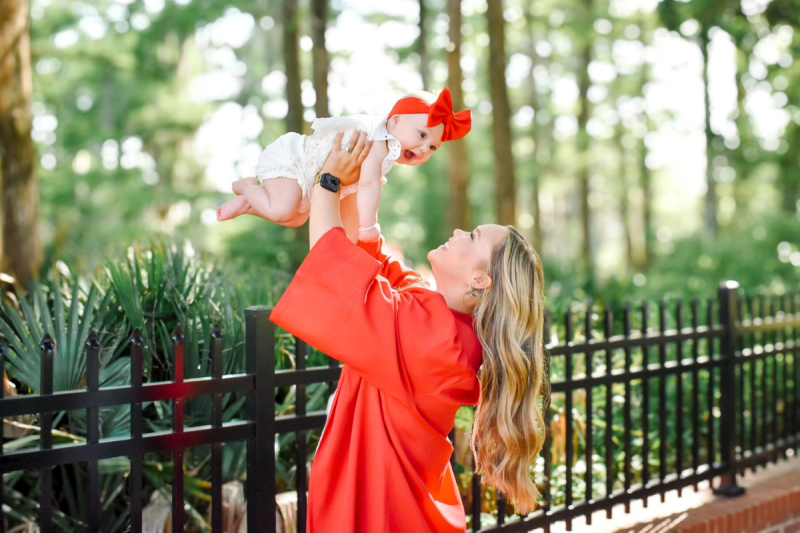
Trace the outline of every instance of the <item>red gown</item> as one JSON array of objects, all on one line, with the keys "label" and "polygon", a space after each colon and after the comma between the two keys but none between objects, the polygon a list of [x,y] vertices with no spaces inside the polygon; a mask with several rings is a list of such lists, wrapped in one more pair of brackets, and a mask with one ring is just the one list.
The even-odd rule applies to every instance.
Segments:
[{"label": "red gown", "polygon": [[284,329],[344,363],[332,409],[311,469],[308,511],[308,531],[341,532],[381,532],[466,531],[465,514],[449,459],[454,448],[447,437],[454,424],[454,416],[460,405],[475,405],[480,397],[477,372],[483,359],[480,344],[472,326],[472,316],[449,309],[443,297],[431,289],[409,285],[419,279],[415,273],[380,252],[382,242],[352,244],[340,227],[328,231],[313,247],[273,312],[272,320]]}]

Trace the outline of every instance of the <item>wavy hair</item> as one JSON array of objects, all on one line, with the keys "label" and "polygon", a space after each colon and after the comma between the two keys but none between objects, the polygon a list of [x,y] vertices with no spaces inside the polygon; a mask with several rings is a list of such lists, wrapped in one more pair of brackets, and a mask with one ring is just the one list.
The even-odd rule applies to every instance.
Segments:
[{"label": "wavy hair", "polygon": [[483,364],[480,373],[481,395],[475,412],[471,443],[477,471],[483,474],[485,481],[500,490],[519,512],[526,513],[534,510],[539,493],[532,477],[532,467],[544,443],[545,429],[543,414],[549,399],[545,356],[543,344],[544,312],[543,270],[537,253],[515,228],[508,226],[508,237],[493,250],[488,269],[493,284],[481,293],[473,312],[476,331],[483,349]]}]

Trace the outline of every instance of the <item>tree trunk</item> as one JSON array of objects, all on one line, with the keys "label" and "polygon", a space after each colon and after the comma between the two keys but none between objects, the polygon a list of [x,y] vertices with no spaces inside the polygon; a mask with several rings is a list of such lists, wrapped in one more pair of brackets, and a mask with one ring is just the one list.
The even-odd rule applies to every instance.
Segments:
[{"label": "tree trunk", "polygon": [[[303,109],[301,95],[301,79],[299,55],[299,44],[298,29],[299,25],[298,10],[298,0],[284,0],[284,19],[283,34],[285,73],[287,78],[286,93],[288,108],[286,119],[287,132],[303,133]],[[308,222],[303,225],[292,229],[294,240],[299,243],[303,252],[291,253],[292,265],[295,269],[299,267],[303,257],[308,249],[309,238],[308,233]]]},{"label": "tree trunk", "polygon": [[311,17],[313,48],[313,67],[314,85],[316,93],[316,98],[315,109],[317,117],[330,117],[328,101],[328,72],[329,68],[328,57],[325,41],[325,32],[327,24],[327,0],[312,0],[311,11],[312,9]]},{"label": "tree trunk", "polygon": [[635,264],[635,257],[630,220],[629,183],[628,178],[627,151],[623,146],[622,141],[622,131],[623,127],[619,122],[615,127],[614,146],[617,147],[619,158],[619,164],[617,172],[617,176],[619,181],[619,189],[620,217],[623,226],[627,266],[630,270]]},{"label": "tree trunk", "polygon": [[[643,241],[644,245],[641,259],[636,264],[637,268],[643,269],[647,267],[652,257],[652,248],[654,233],[652,223],[652,198],[651,173],[646,164],[646,159],[648,152],[645,140],[649,125],[647,111],[644,109],[642,117],[645,127],[645,131],[639,144],[639,172],[642,197]],[[647,82],[649,74],[646,61],[641,66],[641,74],[639,88],[639,94],[644,97],[644,88]],[[644,15],[640,20],[640,29],[642,37],[642,42],[646,44],[646,29]]]},{"label": "tree trunk", "polygon": [[[543,174],[543,166],[541,161],[543,140],[542,128],[537,125],[535,119],[531,122],[532,136],[534,140],[533,161],[533,177],[531,200],[532,214],[534,221],[532,245],[541,255],[544,238],[542,223],[540,198],[539,194],[541,181]],[[539,113],[541,104],[535,81],[534,70],[539,62],[535,47],[535,26],[536,22],[531,11],[534,2],[530,1],[527,6],[525,13],[526,20],[529,31],[529,48],[528,53],[531,60],[531,66],[529,74],[531,105],[535,114]]]},{"label": "tree trunk", "polygon": [[430,82],[429,59],[427,47],[427,37],[426,26],[427,16],[425,0],[419,0],[419,37],[417,43],[418,49],[418,53],[420,60],[420,73],[424,90],[430,90]]},{"label": "tree trunk", "polygon": [[[447,148],[449,154],[448,177],[449,189],[447,222],[448,226],[448,233],[457,228],[467,230],[470,226],[470,209],[468,195],[468,180],[469,172],[466,145],[466,139],[449,142]],[[452,95],[454,110],[464,109],[463,86],[463,73],[460,62],[461,56],[461,35],[462,17],[460,0],[448,0],[448,11],[450,22],[450,46],[448,46],[447,58],[449,75],[449,87]]]},{"label": "tree trunk", "polygon": [[42,260],[41,243],[38,230],[38,206],[39,198],[35,164],[36,151],[31,137],[32,123],[31,109],[32,81],[28,17],[29,9],[28,0],[0,0],[0,181],[2,185],[3,225],[2,252],[0,256],[2,270],[15,277],[22,286],[26,286],[37,276]]},{"label": "tree trunk", "polygon": [[284,24],[283,29],[285,73],[287,78],[286,89],[288,108],[286,119],[287,131],[291,132],[302,133],[303,123],[303,109],[301,97],[301,80],[299,56],[299,45],[298,28],[299,24],[298,13],[298,0],[284,0]]},{"label": "tree trunk", "polygon": [[640,185],[642,192],[642,208],[644,232],[644,251],[642,261],[638,266],[643,268],[647,266],[651,260],[652,256],[652,247],[654,234],[652,226],[652,198],[651,175],[650,170],[646,165],[646,159],[648,151],[644,139],[642,139],[639,145],[640,153],[639,161],[640,171]]},{"label": "tree trunk", "polygon": [[[800,210],[800,176],[797,169],[797,151],[790,148],[787,152],[781,155],[778,161],[780,172],[779,178],[781,186],[780,192],[783,198],[782,206],[785,212],[790,215],[796,215]],[[797,146],[800,141],[800,127],[794,124],[790,123],[787,127],[784,138],[789,144],[789,146]]]},{"label": "tree trunk", "polygon": [[[578,128],[577,147],[579,162],[578,175],[580,202],[580,215],[582,240],[581,245],[581,256],[590,283],[594,281],[591,245],[591,216],[589,203],[590,185],[590,140],[587,130],[587,126],[590,115],[590,103],[588,97],[588,92],[591,82],[588,73],[588,67],[591,61],[591,51],[592,41],[589,35],[585,35],[581,56],[579,77],[579,92],[580,112],[578,116]],[[592,0],[585,0],[583,7],[588,18],[586,28],[591,28],[591,22]]]},{"label": "tree trunk", "polygon": [[711,128],[709,82],[708,74],[709,64],[709,56],[708,51],[709,45],[708,32],[707,28],[701,28],[700,36],[701,34],[700,44],[703,57],[703,77],[705,101],[705,126],[707,163],[706,168],[707,190],[705,200],[704,220],[706,233],[710,237],[715,238],[718,234],[716,190],[716,184],[713,175],[713,160],[714,152],[713,143],[714,135]]},{"label": "tree trunk", "polygon": [[489,1],[487,12],[490,42],[489,74],[492,105],[494,150],[495,150],[496,209],[497,223],[504,225],[512,225],[516,223],[515,186],[515,170],[511,142],[511,130],[510,126],[511,114],[505,77],[506,61],[504,41],[505,25],[502,0]]}]

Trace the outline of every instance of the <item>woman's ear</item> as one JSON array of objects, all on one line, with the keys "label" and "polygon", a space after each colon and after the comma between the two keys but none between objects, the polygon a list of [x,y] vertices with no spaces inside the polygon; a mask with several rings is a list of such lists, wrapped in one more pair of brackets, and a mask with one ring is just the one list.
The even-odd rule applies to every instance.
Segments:
[{"label": "woman's ear", "polygon": [[492,286],[492,279],[484,270],[480,269],[475,271],[472,276],[471,285],[473,289],[477,289],[481,290],[486,289]]}]

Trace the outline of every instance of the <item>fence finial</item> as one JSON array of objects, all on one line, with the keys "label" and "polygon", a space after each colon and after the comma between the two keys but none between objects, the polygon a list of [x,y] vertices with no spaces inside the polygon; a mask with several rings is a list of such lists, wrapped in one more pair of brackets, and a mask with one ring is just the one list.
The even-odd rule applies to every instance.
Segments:
[{"label": "fence finial", "polygon": [[95,330],[91,330],[85,342],[86,347],[91,349],[99,347],[99,341],[97,333]]}]

